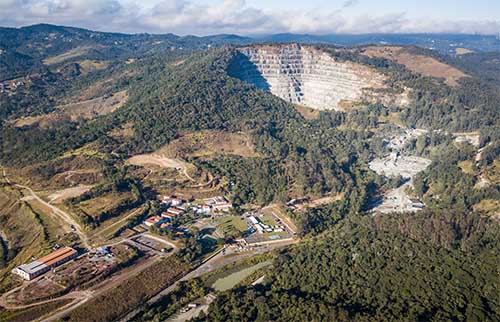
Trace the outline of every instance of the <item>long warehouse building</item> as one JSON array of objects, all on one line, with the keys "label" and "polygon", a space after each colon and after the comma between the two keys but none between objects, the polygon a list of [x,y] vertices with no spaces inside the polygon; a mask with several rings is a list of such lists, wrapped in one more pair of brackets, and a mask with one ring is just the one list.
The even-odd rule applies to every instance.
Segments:
[{"label": "long warehouse building", "polygon": [[78,256],[78,254],[76,250],[70,247],[63,247],[53,252],[30,263],[21,265],[13,269],[12,273],[16,274],[27,280],[31,280],[60,265]]}]

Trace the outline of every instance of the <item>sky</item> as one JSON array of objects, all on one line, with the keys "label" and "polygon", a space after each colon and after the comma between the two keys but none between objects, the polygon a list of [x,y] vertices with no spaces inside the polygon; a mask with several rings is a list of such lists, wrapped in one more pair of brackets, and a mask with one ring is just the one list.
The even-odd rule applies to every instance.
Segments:
[{"label": "sky", "polygon": [[204,35],[227,33],[250,35],[292,32],[293,33],[326,34],[338,33],[349,34],[376,33],[459,33],[500,34],[500,0],[305,0],[134,0],[0,0],[0,26],[16,27],[40,23],[47,23],[87,28],[94,30],[133,33],[141,32]]}]

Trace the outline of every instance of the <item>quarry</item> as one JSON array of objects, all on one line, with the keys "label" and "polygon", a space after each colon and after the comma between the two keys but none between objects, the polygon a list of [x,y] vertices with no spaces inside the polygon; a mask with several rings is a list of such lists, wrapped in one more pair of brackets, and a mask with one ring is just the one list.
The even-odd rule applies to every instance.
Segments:
[{"label": "quarry", "polygon": [[268,45],[239,48],[234,62],[230,72],[232,75],[271,93],[291,103],[298,104],[319,110],[344,110],[364,100],[372,100],[378,91],[385,88],[384,82],[385,76],[366,66],[348,61],[339,61],[327,53],[310,46],[294,44],[272,46]]},{"label": "quarry", "polygon": [[412,188],[412,180],[419,172],[423,171],[431,164],[431,160],[422,157],[407,155],[402,155],[402,151],[406,143],[409,139],[419,137],[427,132],[421,129],[404,129],[403,134],[389,138],[386,145],[391,149],[392,153],[382,158],[376,158],[369,163],[370,169],[383,176],[390,177],[394,177],[401,176],[406,182],[398,187],[387,191],[373,206],[373,211],[382,213],[401,212],[408,212],[417,211],[426,206],[420,200],[412,198],[408,195],[407,190]]}]

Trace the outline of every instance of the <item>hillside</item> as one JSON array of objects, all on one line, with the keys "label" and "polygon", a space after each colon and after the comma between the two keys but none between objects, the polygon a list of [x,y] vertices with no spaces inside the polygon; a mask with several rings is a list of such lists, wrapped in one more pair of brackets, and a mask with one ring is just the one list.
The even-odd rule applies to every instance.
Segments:
[{"label": "hillside", "polygon": [[[326,44],[282,43],[250,44],[255,40],[229,35],[206,37],[179,37],[174,35],[118,34],[39,24],[25,28],[0,30],[0,46],[15,64],[0,65],[3,80],[0,95],[0,216],[1,268],[5,272],[33,257],[46,254],[57,243],[78,248],[84,261],[98,253],[97,246],[123,247],[133,256],[96,279],[88,277],[59,293],[75,302],[54,317],[100,320],[115,319],[164,320],[192,301],[202,301],[208,309],[199,321],[279,321],[328,320],[393,321],[404,315],[409,321],[475,320],[496,321],[500,315],[497,293],[498,230],[500,189],[500,82],[493,72],[500,64],[493,53],[467,53],[451,57],[431,50],[403,44],[339,47]],[[262,260],[275,263],[264,270],[259,269],[227,291],[215,291],[207,281],[243,265],[238,260]],[[8,273],[0,279],[0,288],[6,291],[21,286],[21,280]],[[167,272],[173,264],[175,274],[163,276],[159,285],[149,272]],[[161,221],[170,211],[183,213],[168,223]],[[176,283],[188,271],[199,279]],[[145,282],[146,286],[127,292],[127,286]],[[162,200],[182,200],[180,209]],[[51,272],[47,280],[57,280],[59,272]],[[97,311],[89,307],[102,299]],[[230,208],[216,212],[213,205]],[[5,308],[0,316],[15,314]],[[210,308],[204,300],[212,293]],[[271,252],[281,241],[284,248]]]},{"label": "hillside", "polygon": [[[475,222],[471,219],[450,219],[443,215],[427,214],[414,216],[387,216],[348,220],[334,228],[331,232],[309,244],[296,247],[279,254],[274,262],[275,270],[266,276],[264,284],[253,286],[244,286],[222,293],[211,306],[207,314],[196,321],[324,321],[389,321],[400,320],[403,315],[407,321],[469,321],[473,320],[494,321],[499,319],[498,294],[495,290],[499,282],[495,272],[499,253],[493,250],[498,246],[498,223],[490,225],[479,220]],[[468,231],[465,236],[460,235],[463,230]],[[433,223],[440,223],[437,228]]]},{"label": "hillside", "polygon": [[57,26],[46,24],[39,24],[20,28],[0,28],[0,49],[2,53],[2,59],[0,65],[0,81],[26,76],[27,72],[34,73],[48,66],[70,62],[78,62],[84,60],[92,60],[103,61],[135,59],[160,52],[169,51],[178,51],[187,53],[223,44],[238,44],[248,42],[248,38],[231,35],[220,35],[212,37],[182,37],[171,34],[158,35],[148,34],[126,34],[99,32],[78,28]]}]

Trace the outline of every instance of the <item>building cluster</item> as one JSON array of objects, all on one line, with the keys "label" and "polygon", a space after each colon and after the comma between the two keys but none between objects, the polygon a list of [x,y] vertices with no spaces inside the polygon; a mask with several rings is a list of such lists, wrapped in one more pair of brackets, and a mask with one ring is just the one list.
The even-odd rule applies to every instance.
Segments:
[{"label": "building cluster", "polygon": [[156,226],[162,229],[169,229],[173,228],[172,223],[176,220],[183,217],[187,212],[189,210],[199,215],[209,216],[221,212],[228,212],[233,206],[225,197],[220,196],[204,199],[202,205],[192,204],[188,203],[184,200],[175,196],[159,196],[158,200],[161,206],[164,211],[159,215],[149,217],[144,220],[143,224],[148,227]]},{"label": "building cluster", "polygon": [[24,82],[22,81],[9,81],[11,82],[0,83],[0,93],[4,93],[4,92],[8,93],[10,92],[14,92],[18,89],[17,88],[24,85]]},{"label": "building cluster", "polygon": [[70,247],[63,247],[55,251],[30,263],[21,265],[13,269],[11,273],[18,275],[27,280],[31,280],[62,264],[67,262],[77,257],[78,255],[77,251]]},{"label": "building cluster", "polygon": [[254,216],[249,216],[248,219],[248,229],[249,233],[253,233],[256,232],[260,234],[266,233],[279,232],[284,232],[286,227],[278,225],[273,226],[265,224],[257,218]]},{"label": "building cluster", "polygon": [[159,198],[160,204],[166,210],[161,213],[161,215],[157,215],[148,218],[143,222],[147,227],[156,226],[162,229],[168,229],[172,228],[172,222],[177,219],[183,216],[186,212],[184,205],[185,201],[181,199],[174,196],[163,196]]},{"label": "building cluster", "polygon": [[210,210],[210,212],[220,212],[218,211],[224,212],[228,212],[233,206],[232,204],[228,202],[226,198],[222,196],[215,196],[217,197],[208,198],[204,199],[205,207],[208,207]]}]

